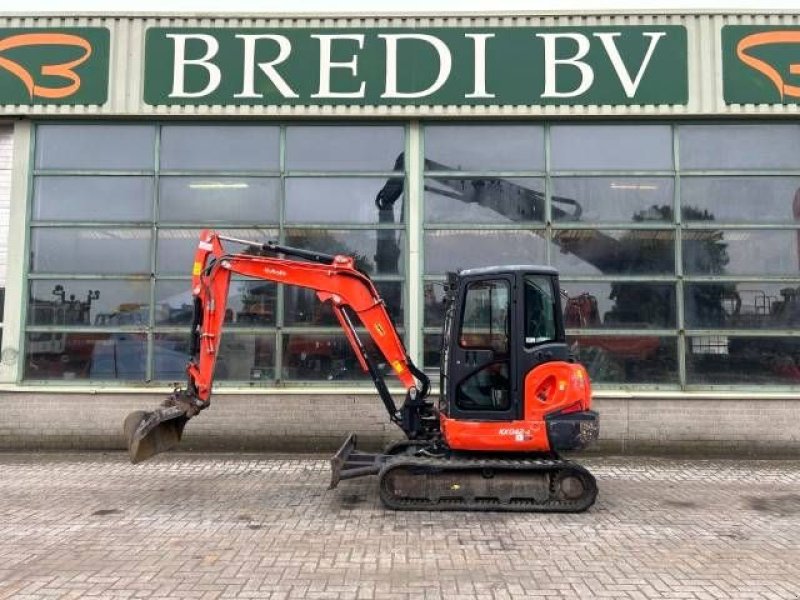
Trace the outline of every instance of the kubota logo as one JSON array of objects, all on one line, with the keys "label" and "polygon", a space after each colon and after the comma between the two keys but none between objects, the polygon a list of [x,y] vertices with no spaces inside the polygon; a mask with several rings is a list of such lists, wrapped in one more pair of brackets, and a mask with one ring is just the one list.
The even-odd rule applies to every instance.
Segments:
[{"label": "kubota logo", "polygon": [[277,277],[285,277],[288,273],[284,270],[268,267],[264,267],[264,275],[271,275]]},{"label": "kubota logo", "polygon": [[[81,78],[74,70],[87,61],[92,53],[92,46],[87,40],[77,35],[62,33],[25,33],[10,36],[0,40],[0,69],[8,72],[15,76],[23,83],[31,100],[35,97],[51,99],[59,99],[66,98],[79,91],[81,84]],[[41,76],[60,77],[67,81],[61,86],[44,85],[36,81],[36,74],[15,61],[2,55],[5,51],[21,48],[43,46],[68,46],[80,48],[82,52],[81,56],[65,62],[41,65],[40,72]]]},{"label": "kubota logo", "polygon": [[[798,54],[800,59],[800,30],[779,30],[754,33],[741,39],[736,46],[736,55],[742,62],[765,76],[771,81],[776,88],[782,100],[787,96],[794,98],[800,98],[800,86],[790,84],[785,82],[780,72],[771,64],[765,60],[754,56],[747,52],[757,48],[781,44],[797,44]],[[800,75],[800,61],[789,64],[789,75]]]}]

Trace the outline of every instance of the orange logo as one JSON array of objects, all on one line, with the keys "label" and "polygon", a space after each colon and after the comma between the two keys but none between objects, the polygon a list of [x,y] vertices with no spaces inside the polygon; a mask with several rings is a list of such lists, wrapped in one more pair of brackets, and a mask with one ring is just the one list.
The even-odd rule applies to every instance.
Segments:
[{"label": "orange logo", "polygon": [[[757,47],[778,44],[800,44],[800,31],[771,31],[752,34],[743,38],[738,42],[736,50],[737,56],[742,62],[766,76],[776,86],[782,101],[786,95],[793,98],[800,98],[800,86],[792,85],[785,82],[777,69],[765,61],[747,54],[747,50]],[[800,75],[800,63],[789,64],[789,73],[793,75]]]},{"label": "orange logo", "polygon": [[70,83],[57,87],[50,87],[36,84],[33,74],[18,63],[0,56],[0,68],[4,69],[19,78],[25,86],[31,99],[35,97],[54,99],[66,98],[77,92],[81,85],[81,79],[74,69],[84,63],[92,54],[92,47],[88,41],[76,35],[59,33],[29,33],[10,36],[0,41],[0,53],[10,49],[34,46],[73,46],[83,49],[83,53],[79,58],[64,63],[45,65],[41,66],[41,75],[61,77],[65,79]]}]

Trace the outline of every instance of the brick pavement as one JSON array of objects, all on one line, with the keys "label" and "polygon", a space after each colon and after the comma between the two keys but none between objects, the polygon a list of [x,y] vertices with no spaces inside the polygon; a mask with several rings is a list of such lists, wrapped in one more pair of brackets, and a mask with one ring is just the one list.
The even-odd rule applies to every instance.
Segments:
[{"label": "brick pavement", "polygon": [[342,483],[336,491],[327,491],[327,462],[317,458],[278,459],[267,456],[172,454],[135,467],[128,464],[123,453],[99,454],[0,454],[0,598],[255,598],[474,599],[542,598],[800,599],[800,462],[722,461],[592,458],[584,461],[597,476],[601,495],[592,511],[581,515],[435,513],[395,513],[382,510],[371,479]]}]

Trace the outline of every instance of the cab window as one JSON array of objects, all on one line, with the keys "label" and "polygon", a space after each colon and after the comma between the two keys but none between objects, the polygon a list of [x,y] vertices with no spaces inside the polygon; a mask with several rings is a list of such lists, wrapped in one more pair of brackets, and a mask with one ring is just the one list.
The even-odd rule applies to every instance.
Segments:
[{"label": "cab window", "polygon": [[474,373],[461,382],[457,388],[456,401],[457,406],[463,410],[496,411],[504,411],[510,409],[510,387],[509,364],[508,360],[503,360],[490,363]]},{"label": "cab window", "polygon": [[505,280],[488,280],[471,283],[467,288],[459,339],[460,347],[471,349],[490,349],[500,353],[508,353],[508,329],[510,290],[509,282]]},{"label": "cab window", "polygon": [[556,334],[555,313],[556,303],[553,291],[552,278],[548,276],[530,274],[525,276],[524,281],[525,311],[525,345],[530,346],[556,340]]}]

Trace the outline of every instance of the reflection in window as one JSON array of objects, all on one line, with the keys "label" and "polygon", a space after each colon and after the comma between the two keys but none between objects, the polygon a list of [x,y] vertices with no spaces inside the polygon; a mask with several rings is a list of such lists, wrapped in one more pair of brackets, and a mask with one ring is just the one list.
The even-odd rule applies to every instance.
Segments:
[{"label": "reflection in window", "polygon": [[[331,326],[338,327],[339,323],[331,307],[331,302],[322,302],[317,298],[316,293],[312,290],[295,286],[284,286],[284,325],[321,326]],[[395,324],[403,324],[403,311],[402,284],[398,282],[374,282],[380,296],[384,301],[388,312]]]},{"label": "reflection in window", "polygon": [[554,264],[562,274],[575,275],[609,274],[618,275],[674,274],[675,257],[674,252],[674,232],[670,230],[613,230],[578,229],[574,230],[554,230],[552,239],[557,247],[552,256]]},{"label": "reflection in window", "polygon": [[31,233],[31,267],[33,272],[48,273],[73,273],[80,271],[95,274],[144,274],[150,271],[150,251],[151,233],[149,229],[74,229],[36,228]]},{"label": "reflection in window", "polygon": [[[246,326],[274,326],[276,322],[276,284],[258,280],[239,280],[235,279],[230,282],[225,321],[225,327]],[[191,282],[187,280],[162,280],[156,282],[155,297],[155,325],[187,325],[191,323],[193,312],[193,300],[191,292]]]},{"label": "reflection in window", "polygon": [[691,275],[751,275],[755,276],[772,275],[796,275],[800,273],[800,267],[798,263],[798,232],[791,230],[756,230],[742,229],[725,231],[724,230],[682,230],[684,272]]},{"label": "reflection in window", "polygon": [[762,329],[800,329],[800,287],[798,283],[772,283],[760,281],[735,283],[731,282],[701,283],[685,284],[685,302],[686,324],[689,328]]},{"label": "reflection in window", "polygon": [[441,358],[442,336],[439,332],[435,334],[425,334],[423,338],[423,364],[426,370],[431,370],[435,369],[438,374]]},{"label": "reflection in window", "polygon": [[[299,177],[286,179],[286,222],[291,223],[343,223],[402,224],[404,220],[404,198],[401,178],[393,178],[388,186],[386,178],[311,178]],[[395,194],[382,194],[383,203],[379,207],[376,201],[376,196],[396,185]]]},{"label": "reflection in window", "polygon": [[55,280],[48,279],[30,281],[27,319],[28,325],[53,326],[107,327],[122,326],[137,326],[144,327],[149,324],[150,281],[144,280]]},{"label": "reflection in window", "polygon": [[[220,339],[219,352],[214,375],[216,381],[235,381],[252,383],[262,381],[273,383],[275,376],[274,368],[275,362],[275,337],[273,333],[243,334],[225,331]],[[189,336],[185,334],[157,334],[154,338],[154,379],[161,381],[180,381],[185,378],[186,364],[189,353]]]},{"label": "reflection in window", "polygon": [[232,281],[229,293],[228,304],[228,310],[226,317],[230,325],[253,326],[257,325],[266,326],[274,325],[276,321],[276,299],[277,286],[273,283],[261,281]]},{"label": "reflection in window", "polygon": [[424,233],[425,245],[425,274],[434,275],[470,268],[514,264],[529,264],[533,265],[546,263],[547,244],[544,230],[429,230]]},{"label": "reflection in window", "polygon": [[454,178],[426,178],[425,183],[425,222],[454,223],[504,223],[528,221],[545,221],[544,180],[535,178],[524,179]]},{"label": "reflection in window", "polygon": [[674,284],[642,282],[566,282],[562,280],[560,284],[567,294],[564,304],[564,316],[566,328],[671,328],[676,326],[676,298]]},{"label": "reflection in window", "polygon": [[783,384],[800,385],[800,340],[796,337],[744,337],[721,335],[702,335],[687,338],[687,383],[718,384],[745,384],[749,386]]},{"label": "reflection in window", "polygon": [[573,344],[577,360],[586,367],[591,379],[595,383],[678,383],[677,352],[677,342],[675,338],[652,336],[630,336],[594,335],[592,336],[575,336],[568,339],[568,343]]},{"label": "reflection in window", "polygon": [[391,229],[369,230],[302,229],[301,229],[286,229],[286,245],[312,250],[334,255],[338,254],[355,257],[357,267],[372,275],[396,275],[401,273],[404,266],[404,236],[402,231]]},{"label": "reflection in window", "polygon": [[190,338],[188,331],[184,334],[168,334],[158,333],[153,336],[153,377],[157,381],[181,382],[186,379],[186,368],[190,350]]},{"label": "reflection in window", "polygon": [[[126,333],[77,333],[55,332],[30,332],[26,336],[24,375],[27,379],[98,380],[141,380],[145,378],[146,353],[146,338],[144,334]],[[184,368],[186,355],[183,359]]]},{"label": "reflection in window", "polygon": [[231,333],[227,333],[222,336],[219,356],[215,371],[215,378],[221,381],[243,381],[252,382],[265,380],[270,382],[275,376],[275,337],[271,334],[250,335]]},{"label": "reflection in window", "polygon": [[[292,381],[314,380],[319,381],[369,381],[369,375],[362,370],[355,353],[346,337],[342,334],[316,333],[288,333],[283,335],[283,378]],[[358,334],[366,349],[375,362],[378,369],[387,379],[391,379],[391,368],[365,331],[359,330]]]},{"label": "reflection in window", "polygon": [[423,285],[424,309],[424,325],[427,327],[440,327],[443,325],[446,306],[445,301],[445,286],[444,282],[426,281]]},{"label": "reflection in window", "polygon": [[662,177],[658,178],[626,177],[556,177],[552,179],[553,188],[552,209],[553,220],[561,222],[635,222],[643,220],[640,215],[646,214],[650,216],[649,220],[667,222],[672,220],[671,212],[652,210],[653,207],[672,207],[674,192],[673,179]]}]

